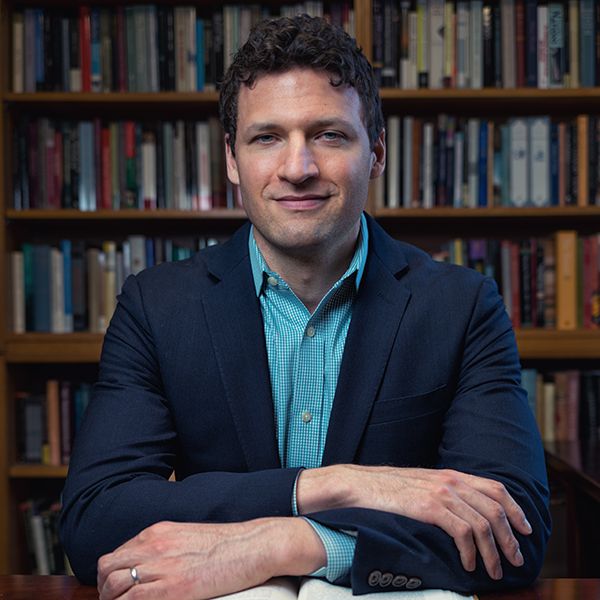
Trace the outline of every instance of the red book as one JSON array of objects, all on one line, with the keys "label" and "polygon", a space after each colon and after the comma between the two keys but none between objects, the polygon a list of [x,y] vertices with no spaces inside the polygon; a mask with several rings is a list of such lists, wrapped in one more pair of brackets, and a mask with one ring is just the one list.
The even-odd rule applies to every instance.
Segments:
[{"label": "red book", "polygon": [[103,209],[112,209],[112,181],[111,158],[110,135],[110,129],[107,127],[103,127],[101,131],[101,171],[102,175],[101,186],[101,205]]},{"label": "red book", "polygon": [[82,92],[91,92],[91,39],[90,16],[90,6],[82,6],[79,8],[80,24],[80,58],[81,62]]},{"label": "red book", "polygon": [[138,208],[137,191],[137,177],[136,154],[136,141],[135,122],[131,121],[125,121],[125,150],[126,172],[126,183],[125,202],[124,206],[127,208]]}]

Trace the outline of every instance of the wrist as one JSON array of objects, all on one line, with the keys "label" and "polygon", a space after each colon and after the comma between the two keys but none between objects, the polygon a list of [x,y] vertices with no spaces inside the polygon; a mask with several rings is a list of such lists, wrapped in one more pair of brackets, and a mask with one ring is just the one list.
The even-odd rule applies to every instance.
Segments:
[{"label": "wrist", "polygon": [[341,472],[347,470],[343,464],[313,469],[308,469],[301,472],[297,481],[296,496],[298,515],[304,515],[324,510],[334,509],[349,506],[350,495],[353,487],[349,484],[348,477]]},{"label": "wrist", "polygon": [[274,541],[271,550],[271,565],[277,565],[275,576],[283,576],[288,575],[299,576],[308,575],[327,565],[327,554],[322,541],[312,526],[304,518],[277,518],[269,519],[271,528],[270,539]]}]

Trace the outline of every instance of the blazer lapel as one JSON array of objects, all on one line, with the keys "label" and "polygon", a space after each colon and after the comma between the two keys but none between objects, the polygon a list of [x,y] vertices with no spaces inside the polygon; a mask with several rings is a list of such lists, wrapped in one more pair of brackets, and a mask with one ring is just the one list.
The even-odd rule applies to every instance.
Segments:
[{"label": "blazer lapel", "polygon": [[259,302],[255,293],[247,250],[247,228],[243,227],[246,234],[240,246],[239,239],[233,245],[233,251],[237,247],[238,251],[225,254],[226,259],[213,263],[210,272],[220,280],[202,299],[208,327],[226,395],[246,459],[249,471],[277,468],[281,466],[277,446],[274,421],[274,412],[263,327]]},{"label": "blazer lapel", "polygon": [[346,343],[335,396],[322,464],[326,465],[352,462],[354,458],[387,365],[393,344],[411,294],[398,279],[407,266],[404,256],[395,242],[369,219],[369,227],[371,238],[368,262],[360,286]]}]

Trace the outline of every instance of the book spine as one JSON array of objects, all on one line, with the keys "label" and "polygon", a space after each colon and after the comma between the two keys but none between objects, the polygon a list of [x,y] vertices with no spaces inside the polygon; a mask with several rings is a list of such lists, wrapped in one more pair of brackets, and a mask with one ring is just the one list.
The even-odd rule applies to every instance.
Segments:
[{"label": "book spine", "polygon": [[575,330],[577,323],[577,233],[573,231],[562,230],[557,232],[555,236],[556,284],[556,326],[558,330]]}]

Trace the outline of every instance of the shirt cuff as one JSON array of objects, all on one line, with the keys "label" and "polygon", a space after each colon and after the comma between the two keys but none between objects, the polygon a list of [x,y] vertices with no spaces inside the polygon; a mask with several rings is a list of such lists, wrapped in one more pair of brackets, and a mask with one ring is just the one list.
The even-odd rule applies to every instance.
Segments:
[{"label": "shirt cuff", "polygon": [[313,577],[325,577],[331,584],[349,572],[352,565],[356,543],[356,537],[352,533],[328,528],[308,518],[302,517],[313,527],[320,538],[325,548],[327,556],[327,565],[310,574]]}]

